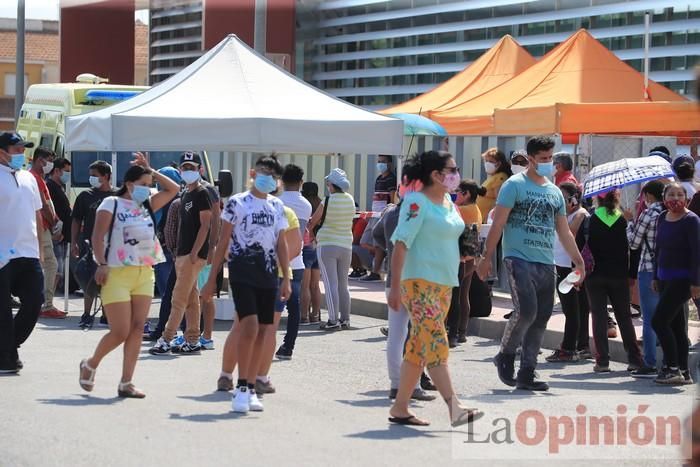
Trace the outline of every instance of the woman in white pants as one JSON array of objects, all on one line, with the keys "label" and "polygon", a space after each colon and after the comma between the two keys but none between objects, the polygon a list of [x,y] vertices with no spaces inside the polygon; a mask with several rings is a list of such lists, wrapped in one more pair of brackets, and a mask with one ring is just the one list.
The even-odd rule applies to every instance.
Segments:
[{"label": "woman in white pants", "polygon": [[320,226],[316,236],[317,250],[320,270],[325,292],[329,317],[327,322],[321,324],[321,328],[326,330],[347,329],[350,325],[350,297],[348,283],[348,272],[350,267],[352,252],[352,224],[355,213],[355,203],[351,195],[346,192],[350,188],[350,183],[344,171],[337,168],[332,170],[325,179],[329,194],[319,206],[309,222],[308,227],[309,231],[313,232],[315,226]]}]

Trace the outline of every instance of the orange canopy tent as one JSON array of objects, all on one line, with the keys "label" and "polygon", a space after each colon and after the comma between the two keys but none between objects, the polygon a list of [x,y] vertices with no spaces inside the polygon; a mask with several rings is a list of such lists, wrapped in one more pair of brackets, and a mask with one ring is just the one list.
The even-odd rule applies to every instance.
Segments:
[{"label": "orange canopy tent", "polygon": [[644,79],[641,74],[620,60],[586,31],[580,30],[547,54],[534,65],[505,83],[466,103],[430,115],[452,135],[497,135],[560,134],[577,136],[583,133],[646,133],[689,136],[700,132],[700,114],[695,103],[650,80],[645,98]]},{"label": "orange canopy tent", "polygon": [[535,59],[508,34],[502,38],[490,49],[479,58],[450,79],[434,89],[404,103],[382,110],[383,114],[407,113],[420,114],[430,118],[432,113],[437,110],[449,108],[466,102],[486,92],[507,81],[535,63]]}]

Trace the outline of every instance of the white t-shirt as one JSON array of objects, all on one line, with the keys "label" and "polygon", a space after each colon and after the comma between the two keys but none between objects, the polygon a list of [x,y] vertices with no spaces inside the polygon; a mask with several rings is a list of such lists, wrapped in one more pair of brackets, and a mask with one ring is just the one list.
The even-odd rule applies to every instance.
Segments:
[{"label": "white t-shirt", "polygon": [[[556,234],[553,248],[555,265],[561,267],[572,268],[572,260],[564,248],[562,244],[559,239],[558,234]],[[580,211],[579,210],[567,215],[567,220],[569,225],[571,224],[576,216]]]},{"label": "white t-shirt", "polygon": [[[130,200],[115,196],[111,196],[104,199],[96,211],[106,211],[113,214],[116,201],[117,206],[112,233],[111,241],[107,263],[110,267],[135,266],[151,266],[165,261],[161,246],[156,236],[153,221],[146,208]],[[105,236],[105,247],[109,237],[109,231]]]},{"label": "white t-shirt", "polygon": [[[300,227],[300,235],[303,237],[306,226],[312,214],[312,207],[308,200],[303,197],[299,191],[285,191],[278,197],[285,205],[294,211],[299,221]],[[290,261],[290,267],[294,270],[305,268],[301,253]]]},{"label": "white t-shirt", "polygon": [[36,212],[42,208],[42,203],[37,184],[33,176],[25,170],[12,171],[8,166],[0,165],[0,219],[4,220],[0,224],[0,268],[5,266],[10,260],[17,258],[40,258],[37,236]]},{"label": "white t-shirt", "polygon": [[277,241],[280,234],[289,227],[284,210],[284,205],[280,199],[268,195],[266,199],[261,199],[247,191],[230,197],[222,211],[221,217],[223,221],[233,225],[229,253],[229,277],[232,282],[243,283],[259,288],[277,288],[278,282],[277,251]]}]

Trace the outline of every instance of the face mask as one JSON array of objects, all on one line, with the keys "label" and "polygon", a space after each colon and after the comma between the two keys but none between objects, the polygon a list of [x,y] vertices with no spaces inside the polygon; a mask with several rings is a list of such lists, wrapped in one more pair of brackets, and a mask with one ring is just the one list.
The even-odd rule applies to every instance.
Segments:
[{"label": "face mask", "polygon": [[536,173],[541,176],[546,177],[551,177],[554,171],[554,169],[553,162],[549,162],[547,163],[537,163]]},{"label": "face mask", "polygon": [[188,185],[192,184],[200,180],[200,176],[199,172],[195,171],[188,170],[181,172],[181,174],[182,180]]},{"label": "face mask", "polygon": [[486,173],[490,175],[495,173],[496,171],[496,164],[486,161],[484,164]]},{"label": "face mask", "polygon": [[45,175],[50,173],[53,170],[54,164],[53,162],[47,162],[45,166],[43,168],[43,172]]},{"label": "face mask", "polygon": [[91,187],[95,188],[99,188],[101,185],[101,183],[99,177],[94,176],[90,176],[89,179],[89,183]]},{"label": "face mask", "polygon": [[674,213],[679,213],[683,211],[686,205],[684,201],[680,200],[666,200],[664,203],[665,207],[670,211]]},{"label": "face mask", "polygon": [[389,164],[380,162],[376,164],[377,172],[382,173],[386,172],[388,168],[388,165]]},{"label": "face mask", "polygon": [[135,185],[131,192],[131,196],[133,201],[140,205],[144,203],[150,196],[150,191],[149,187],[140,185]]},{"label": "face mask", "polygon": [[460,175],[456,173],[450,173],[445,175],[442,184],[447,190],[447,191],[451,193],[455,191],[458,187],[460,182]]},{"label": "face mask", "polygon": [[274,191],[277,187],[277,183],[272,175],[256,174],[254,185],[256,189],[263,193],[270,193]]},{"label": "face mask", "polygon": [[513,165],[511,167],[513,174],[518,174],[526,171],[528,168],[527,166]]},{"label": "face mask", "polygon": [[61,183],[65,185],[69,182],[70,178],[70,172],[66,172],[64,171],[61,175],[60,177]]},{"label": "face mask", "polygon": [[10,168],[14,170],[18,170],[21,169],[25,161],[25,158],[23,153],[21,154],[15,154],[11,155],[11,158],[8,164]]}]

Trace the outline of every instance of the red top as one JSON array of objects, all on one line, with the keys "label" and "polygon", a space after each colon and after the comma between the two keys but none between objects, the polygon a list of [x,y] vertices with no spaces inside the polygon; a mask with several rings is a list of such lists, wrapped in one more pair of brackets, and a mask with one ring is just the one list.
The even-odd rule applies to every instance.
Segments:
[{"label": "red top", "polygon": [[[30,172],[36,180],[39,191],[42,199],[42,204],[45,200],[47,201],[52,200],[47,186],[44,179],[33,171]],[[43,225],[43,229],[49,229],[50,225],[42,215]]]},{"label": "red top", "polygon": [[579,186],[579,183],[575,176],[574,176],[572,172],[568,171],[563,173],[555,176],[555,184],[556,186],[560,186],[562,184],[567,182],[575,184],[577,186]]}]

